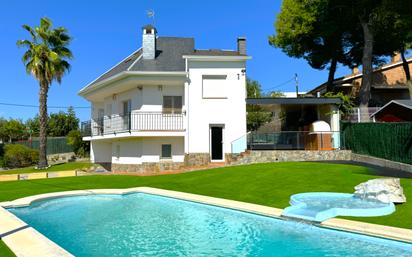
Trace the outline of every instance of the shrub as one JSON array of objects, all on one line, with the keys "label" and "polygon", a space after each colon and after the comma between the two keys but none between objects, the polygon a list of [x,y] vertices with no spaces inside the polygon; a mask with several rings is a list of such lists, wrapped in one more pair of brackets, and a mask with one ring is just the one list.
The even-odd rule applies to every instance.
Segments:
[{"label": "shrub", "polygon": [[73,149],[76,155],[80,157],[85,157],[89,155],[90,143],[82,140],[81,132],[78,130],[73,130],[69,132],[67,136],[67,144],[73,147]]},{"label": "shrub", "polygon": [[4,166],[11,168],[17,168],[30,166],[35,164],[38,162],[39,158],[38,152],[23,145],[17,144],[9,144],[4,147],[4,156],[3,158]]}]

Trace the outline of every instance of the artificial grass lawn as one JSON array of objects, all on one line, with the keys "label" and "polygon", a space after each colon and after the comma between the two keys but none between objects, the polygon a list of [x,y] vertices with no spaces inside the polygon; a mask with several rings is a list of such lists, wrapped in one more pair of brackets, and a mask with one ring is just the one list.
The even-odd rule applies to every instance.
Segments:
[{"label": "artificial grass lawn", "polygon": [[0,171],[0,175],[5,174],[21,174],[26,173],[47,172],[65,171],[72,170],[88,168],[94,164],[83,162],[67,162],[69,163],[65,163],[57,164],[53,165],[47,169],[43,169],[41,170],[33,168],[35,167],[30,167],[18,169],[14,169],[5,171]]},{"label": "artificial grass lawn", "polygon": [[[227,167],[180,174],[145,177],[113,175],[103,175],[35,180],[31,180],[8,182],[0,182],[0,202],[42,193],[82,189],[109,188],[125,188],[141,186],[146,186],[179,191],[254,203],[279,208],[287,207],[291,195],[296,193],[316,191],[353,193],[355,186],[360,183],[378,177],[371,174],[369,168],[353,165],[318,163],[302,162],[296,163],[283,163],[257,164],[251,165]],[[412,202],[396,206],[396,213],[387,216],[362,218],[346,217],[350,219],[379,224],[412,229]],[[407,198],[412,200],[412,179],[400,179]],[[14,256],[5,254],[8,249],[0,242],[0,256]]]},{"label": "artificial grass lawn", "polygon": [[[371,174],[369,168],[353,165],[303,162],[284,163],[256,164],[252,165],[228,167],[178,174],[146,177],[113,175],[103,175],[63,178],[6,182],[0,182],[0,202],[16,199],[26,196],[50,192],[83,189],[106,188],[125,188],[141,186],[146,186],[192,193],[241,201],[253,203],[280,208],[288,207],[290,195],[298,193],[316,191],[353,193],[355,186],[360,183],[378,177]],[[412,203],[397,205],[395,213],[387,216],[362,218],[347,218],[373,223],[412,229]],[[407,198],[412,200],[412,179],[400,179]]]},{"label": "artificial grass lawn", "polygon": [[8,248],[0,239],[0,256],[5,257],[13,257],[15,256],[12,251],[8,249]]}]

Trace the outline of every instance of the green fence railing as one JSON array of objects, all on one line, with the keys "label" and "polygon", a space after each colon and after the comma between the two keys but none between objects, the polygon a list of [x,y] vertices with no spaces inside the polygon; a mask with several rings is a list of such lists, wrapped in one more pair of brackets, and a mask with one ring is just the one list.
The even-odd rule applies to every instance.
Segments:
[{"label": "green fence railing", "polygon": [[342,122],[341,127],[341,140],[342,148],[350,150],[355,153],[373,156],[389,160],[405,163],[412,164],[412,123],[354,123]]},{"label": "green fence railing", "polygon": [[[47,140],[47,154],[55,154],[73,152],[73,147],[67,144],[67,138],[65,137],[48,137]],[[29,140],[20,141],[12,142],[15,144],[21,144],[33,149],[39,149],[39,139],[37,138],[33,138],[35,139]]]}]

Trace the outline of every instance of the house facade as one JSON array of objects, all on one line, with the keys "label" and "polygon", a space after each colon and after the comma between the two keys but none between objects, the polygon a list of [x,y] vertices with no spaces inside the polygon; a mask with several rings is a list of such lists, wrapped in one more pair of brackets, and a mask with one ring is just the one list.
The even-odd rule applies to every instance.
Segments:
[{"label": "house facade", "polygon": [[[383,106],[392,100],[397,99],[410,99],[410,94],[409,89],[406,83],[406,77],[401,56],[398,52],[391,60],[391,62],[374,70],[372,80],[370,106],[382,107]],[[352,74],[333,80],[334,91],[338,92],[342,92],[353,97],[357,102],[362,81],[363,74],[360,72],[358,68],[353,68]],[[328,84],[324,83],[306,93],[314,96],[326,93]],[[412,58],[408,58],[406,61],[411,71],[412,69]]]},{"label": "house facade", "polygon": [[[168,37],[159,37],[155,28],[149,25],[143,28],[142,46],[108,71],[79,91],[79,95],[90,101],[92,108],[90,121],[82,123],[83,139],[91,141],[91,161],[109,166],[112,171],[137,171],[178,169],[184,166],[206,165],[210,162],[224,162],[227,154],[231,153],[232,143],[246,134],[246,61],[251,58],[246,55],[246,38],[237,38],[237,50],[203,50],[195,49],[194,38]],[[246,142],[241,148],[246,149]]]}]

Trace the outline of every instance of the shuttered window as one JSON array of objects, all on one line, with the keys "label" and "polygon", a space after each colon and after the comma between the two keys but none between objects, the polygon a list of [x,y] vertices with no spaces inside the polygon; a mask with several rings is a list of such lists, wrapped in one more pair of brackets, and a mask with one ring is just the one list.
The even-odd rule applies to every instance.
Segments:
[{"label": "shuttered window", "polygon": [[169,113],[178,114],[182,113],[182,96],[163,96],[163,113]]}]

